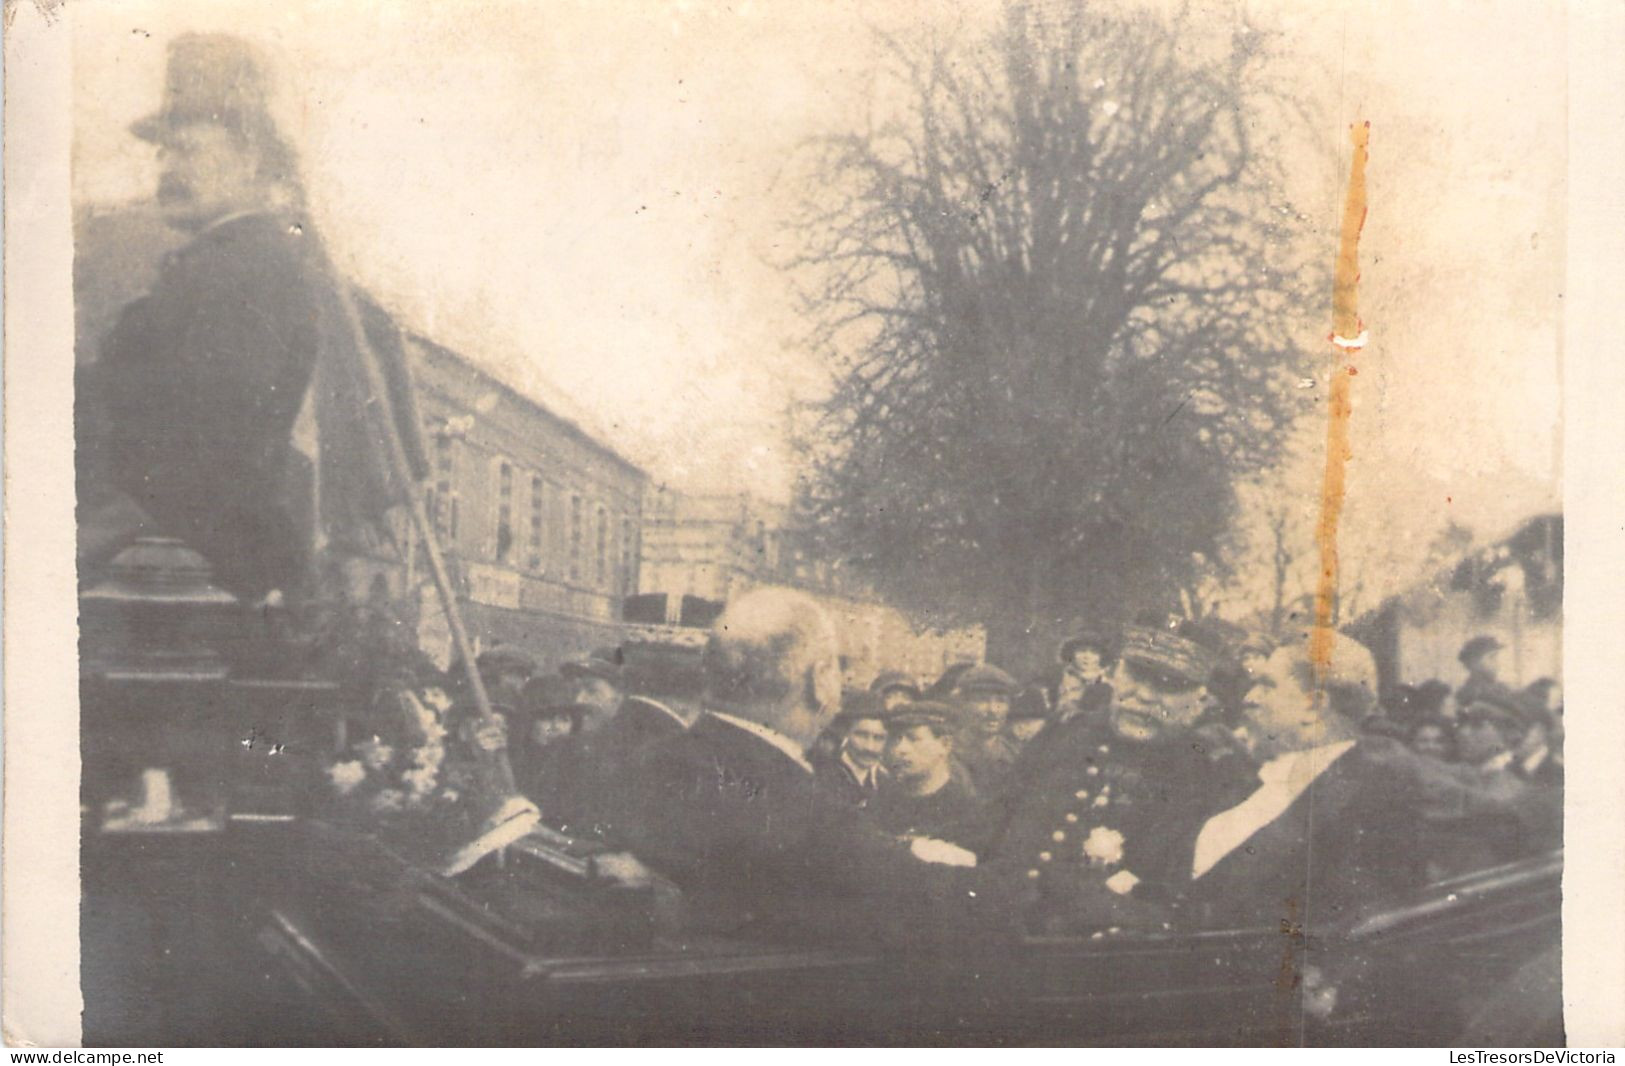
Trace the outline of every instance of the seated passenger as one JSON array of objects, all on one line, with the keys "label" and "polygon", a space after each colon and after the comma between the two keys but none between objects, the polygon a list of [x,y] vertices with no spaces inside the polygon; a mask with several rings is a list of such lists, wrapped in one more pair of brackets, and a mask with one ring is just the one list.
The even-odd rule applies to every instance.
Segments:
[{"label": "seated passenger", "polygon": [[1190,856],[1196,835],[1207,818],[1245,792],[1246,759],[1237,752],[1196,740],[1191,730],[1204,713],[1215,657],[1204,646],[1162,630],[1125,626],[1119,656],[1110,679],[1115,697],[1104,723],[1083,715],[1059,723],[1026,749],[1016,767],[1002,827],[991,852],[993,861],[1018,865],[1039,895],[1033,924],[1038,932],[1078,932],[1087,930],[1093,914],[1078,909],[1076,886],[1095,886],[1139,906],[1135,921],[1142,926],[1148,915],[1171,922],[1190,875]]},{"label": "seated passenger", "polygon": [[1192,857],[1193,884],[1212,923],[1223,925],[1326,925],[1352,918],[1363,906],[1420,884],[1429,872],[1423,834],[1429,810],[1452,808],[1458,818],[1513,819],[1517,792],[1417,753],[1389,737],[1360,732],[1357,724],[1375,703],[1376,669],[1371,654],[1357,642],[1335,634],[1329,661],[1317,670],[1304,643],[1284,646],[1269,658],[1245,707],[1247,728],[1261,760],[1252,793],[1202,826]]},{"label": "seated passenger", "polygon": [[953,758],[955,739],[961,727],[959,711],[951,705],[934,701],[921,701],[896,707],[885,715],[885,758],[889,775],[870,808],[875,823],[887,832],[905,837],[931,837],[949,841],[976,852],[986,850],[988,830],[985,810],[963,768]]},{"label": "seated passenger", "polygon": [[833,795],[857,808],[867,806],[877,795],[885,771],[882,762],[887,737],[879,698],[869,692],[851,692],[843,697],[844,706],[826,731],[832,751],[808,750],[808,760],[813,766],[818,783]]},{"label": "seated passenger", "polygon": [[802,752],[837,708],[841,687],[835,628],[813,599],[788,589],[762,588],[736,598],[716,621],[704,657],[707,709],[686,733],[649,748],[623,782],[613,817],[623,841],[640,860],[678,883],[705,928],[818,937],[845,935],[866,939],[902,932],[903,942],[917,942],[919,915],[929,912],[945,940],[976,927],[993,934],[1010,914],[989,892],[976,892],[974,855],[944,842],[924,839],[903,842],[867,823],[860,812],[822,789]]}]

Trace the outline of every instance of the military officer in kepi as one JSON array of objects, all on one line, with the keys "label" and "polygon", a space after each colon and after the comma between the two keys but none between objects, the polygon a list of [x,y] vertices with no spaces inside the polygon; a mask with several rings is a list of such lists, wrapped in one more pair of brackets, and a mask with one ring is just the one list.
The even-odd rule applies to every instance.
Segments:
[{"label": "military officer in kepi", "polygon": [[[1196,836],[1208,818],[1246,794],[1253,766],[1239,751],[1215,750],[1210,743],[1193,744],[1191,729],[1205,710],[1207,682],[1218,660],[1206,647],[1166,631],[1125,626],[1110,681],[1114,696],[1105,720],[1082,716],[1054,724],[1042,743],[1029,746],[1014,772],[1023,787],[1007,799],[1002,830],[990,853],[993,861],[1022,867],[1037,896],[1029,924],[1034,932],[1114,934],[1130,927],[1163,928],[1178,922]],[[1098,910],[1075,908],[1079,883],[1099,885],[1124,901],[1122,925],[1098,926]]]}]

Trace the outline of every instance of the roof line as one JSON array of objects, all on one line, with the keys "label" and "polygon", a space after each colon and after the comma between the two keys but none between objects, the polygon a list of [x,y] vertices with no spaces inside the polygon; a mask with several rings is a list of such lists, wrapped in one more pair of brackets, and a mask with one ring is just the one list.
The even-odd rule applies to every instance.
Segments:
[{"label": "roof line", "polygon": [[548,417],[565,429],[567,433],[591,448],[646,479],[650,477],[649,473],[571,419],[560,414],[464,355],[414,330],[405,330],[406,336],[429,350],[463,365],[520,403]]}]

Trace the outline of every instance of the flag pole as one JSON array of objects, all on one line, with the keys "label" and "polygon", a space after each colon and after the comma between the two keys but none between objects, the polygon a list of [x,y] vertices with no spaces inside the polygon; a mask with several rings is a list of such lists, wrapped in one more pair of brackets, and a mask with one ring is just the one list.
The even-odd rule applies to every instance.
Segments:
[{"label": "flag pole", "polygon": [[[357,306],[346,282],[337,273],[323,251],[321,259],[335,290],[371,394],[368,413],[384,446],[385,457],[423,547],[454,646],[463,665],[479,726],[501,725],[475,663],[473,650],[441,550],[421,493],[415,491],[415,480],[392,408],[387,381],[368,338]],[[540,815],[534,804],[519,793],[505,748],[483,753],[481,761],[483,787],[496,802],[481,834],[451,857],[443,872],[449,876],[470,867],[480,858],[524,836],[539,823]]]}]

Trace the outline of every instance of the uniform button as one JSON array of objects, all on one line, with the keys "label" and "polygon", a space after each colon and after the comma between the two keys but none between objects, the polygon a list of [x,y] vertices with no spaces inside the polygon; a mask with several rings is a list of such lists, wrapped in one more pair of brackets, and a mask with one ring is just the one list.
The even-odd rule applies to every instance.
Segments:
[{"label": "uniform button", "polygon": [[1051,861],[1053,856],[1051,852],[1045,851],[1039,853],[1037,857],[1040,862],[1044,862],[1046,863]]},{"label": "uniform button", "polygon": [[1079,820],[1079,816],[1075,813],[1068,812],[1065,816],[1065,820],[1069,823],[1076,824]]},{"label": "uniform button", "polygon": [[1026,875],[1028,879],[1035,880],[1040,877],[1040,871],[1035,868],[1028,870]]},{"label": "uniform button", "polygon": [[1085,800],[1089,798],[1090,794],[1087,790],[1080,790],[1076,791],[1074,795],[1077,800]]},{"label": "uniform button", "polygon": [[1061,830],[1057,830],[1052,833],[1052,839],[1057,842],[1064,842],[1066,838],[1066,833]]}]

